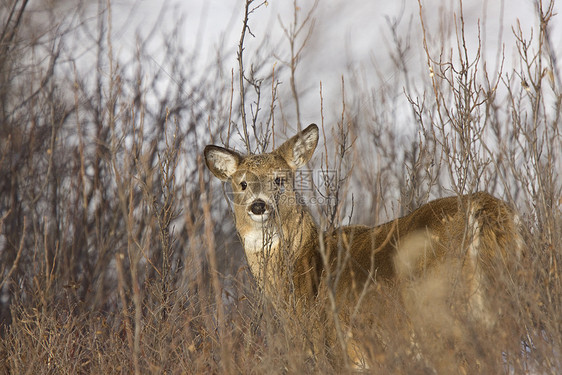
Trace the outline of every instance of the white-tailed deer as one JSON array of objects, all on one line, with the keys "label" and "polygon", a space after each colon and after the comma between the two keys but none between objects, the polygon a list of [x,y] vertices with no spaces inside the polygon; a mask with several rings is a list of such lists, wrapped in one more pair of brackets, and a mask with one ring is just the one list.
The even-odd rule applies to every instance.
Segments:
[{"label": "white-tailed deer", "polygon": [[[494,277],[494,265],[499,260],[518,257],[520,242],[517,217],[506,203],[482,192],[463,196],[438,199],[422,206],[408,215],[373,228],[359,225],[345,226],[328,233],[321,231],[294,186],[294,172],[310,160],[318,142],[318,127],[312,124],[270,153],[244,156],[234,151],[213,145],[206,146],[204,153],[207,166],[216,177],[231,184],[236,225],[252,273],[266,294],[277,296],[282,292],[302,309],[317,297],[328,275],[337,275],[330,287],[343,313],[348,306],[353,307],[367,284],[381,282],[393,286],[400,280],[443,271],[445,267],[456,265],[467,291],[467,303],[476,319],[493,320],[485,304],[485,284]],[[449,254],[455,254],[456,262],[447,262]]]}]

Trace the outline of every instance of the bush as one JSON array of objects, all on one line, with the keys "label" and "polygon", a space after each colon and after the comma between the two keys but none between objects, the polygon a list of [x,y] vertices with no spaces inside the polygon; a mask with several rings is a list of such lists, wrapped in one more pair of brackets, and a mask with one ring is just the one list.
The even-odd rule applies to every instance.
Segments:
[{"label": "bush", "polygon": [[[224,193],[205,169],[200,154],[205,143],[222,143],[255,153],[270,149],[301,124],[303,101],[298,79],[304,53],[314,53],[313,34],[315,3],[308,12],[295,6],[293,22],[283,22],[288,48],[282,52],[264,49],[247,59],[252,17],[257,17],[264,3],[247,0],[242,33],[237,52],[238,72],[228,72],[221,54],[200,73],[201,55],[184,51],[174,29],[156,45],[166,65],[153,75],[151,39],[139,40],[136,52],[128,57],[114,55],[112,43],[112,8],[100,3],[97,8],[61,4],[46,8],[26,0],[14,0],[1,4],[3,25],[0,47],[0,262],[0,291],[1,357],[3,373],[339,373],[343,369],[335,367],[344,350],[338,346],[319,351],[326,334],[316,323],[333,309],[319,301],[317,309],[300,317],[260,294],[247,270]],[[320,85],[322,143],[316,157],[316,170],[336,173],[337,179],[311,192],[321,204],[310,207],[324,228],[355,222],[377,224],[412,210],[434,197],[486,190],[519,208],[526,247],[513,275],[500,269],[492,306],[503,316],[491,333],[463,319],[459,301],[451,297],[446,306],[425,304],[417,317],[408,316],[392,294],[381,291],[381,312],[390,306],[392,314],[376,314],[376,326],[364,326],[365,319],[358,315],[353,334],[363,340],[375,373],[479,372],[484,373],[558,373],[560,369],[562,309],[562,244],[561,77],[550,35],[555,3],[538,2],[536,14],[539,26],[531,36],[515,24],[512,33],[519,53],[512,66],[502,60],[496,73],[488,71],[481,44],[469,49],[461,3],[456,13],[444,14],[455,22],[430,28],[425,22],[429,13],[420,3],[421,47],[426,61],[425,74],[418,75],[405,57],[413,46],[391,21],[388,27],[394,43],[391,55],[403,80],[387,80],[375,91],[363,84],[358,69],[341,81],[341,113],[325,113],[324,94]],[[421,317],[441,315],[461,326],[451,334]],[[290,82],[287,92],[280,89],[281,80]]]}]

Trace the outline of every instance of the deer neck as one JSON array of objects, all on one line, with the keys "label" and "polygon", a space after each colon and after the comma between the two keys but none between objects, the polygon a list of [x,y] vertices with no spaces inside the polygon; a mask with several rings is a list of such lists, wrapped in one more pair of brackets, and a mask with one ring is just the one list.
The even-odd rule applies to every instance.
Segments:
[{"label": "deer neck", "polygon": [[291,287],[295,270],[296,262],[304,257],[318,246],[318,238],[317,227],[308,209],[304,206],[295,206],[290,212],[282,212],[269,223],[263,226],[255,226],[240,234],[249,266],[252,273],[260,288],[268,294],[278,294],[287,288]]}]

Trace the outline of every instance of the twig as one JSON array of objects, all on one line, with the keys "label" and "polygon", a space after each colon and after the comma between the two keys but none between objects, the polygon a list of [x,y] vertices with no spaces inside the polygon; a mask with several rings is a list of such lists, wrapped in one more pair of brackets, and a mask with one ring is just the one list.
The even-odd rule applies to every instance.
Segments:
[{"label": "twig", "polygon": [[[22,252],[23,251],[25,235],[26,231],[26,219],[24,216],[23,221],[23,227],[21,233],[22,233],[20,241],[20,243],[16,257],[12,265],[12,266],[7,274],[0,283],[0,289],[1,291],[6,281],[10,279],[14,271],[17,269]],[[7,218],[7,213],[2,219],[0,222],[1,223],[6,216]]]}]

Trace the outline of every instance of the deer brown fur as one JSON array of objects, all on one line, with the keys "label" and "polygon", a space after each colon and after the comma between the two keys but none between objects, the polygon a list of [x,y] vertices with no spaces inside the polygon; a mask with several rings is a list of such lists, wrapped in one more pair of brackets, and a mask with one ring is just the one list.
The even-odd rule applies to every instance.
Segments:
[{"label": "deer brown fur", "polygon": [[[294,172],[310,160],[318,142],[318,127],[312,124],[270,153],[244,156],[232,150],[210,145],[204,151],[207,166],[216,177],[231,184],[236,224],[252,274],[266,294],[277,295],[282,291],[304,310],[317,298],[329,275],[337,275],[337,283],[330,284],[337,303],[345,307],[354,305],[367,284],[380,282],[392,286],[401,280],[432,272],[441,272],[445,259],[452,254],[460,261],[456,262],[467,289],[468,304],[482,320],[491,320],[484,301],[485,283],[495,276],[492,266],[496,260],[517,256],[521,250],[517,216],[506,203],[484,192],[438,199],[424,205],[408,215],[372,228],[359,225],[345,226],[326,233],[320,229],[293,184]],[[347,315],[341,313],[344,324]],[[365,301],[367,307],[374,301]]]}]

